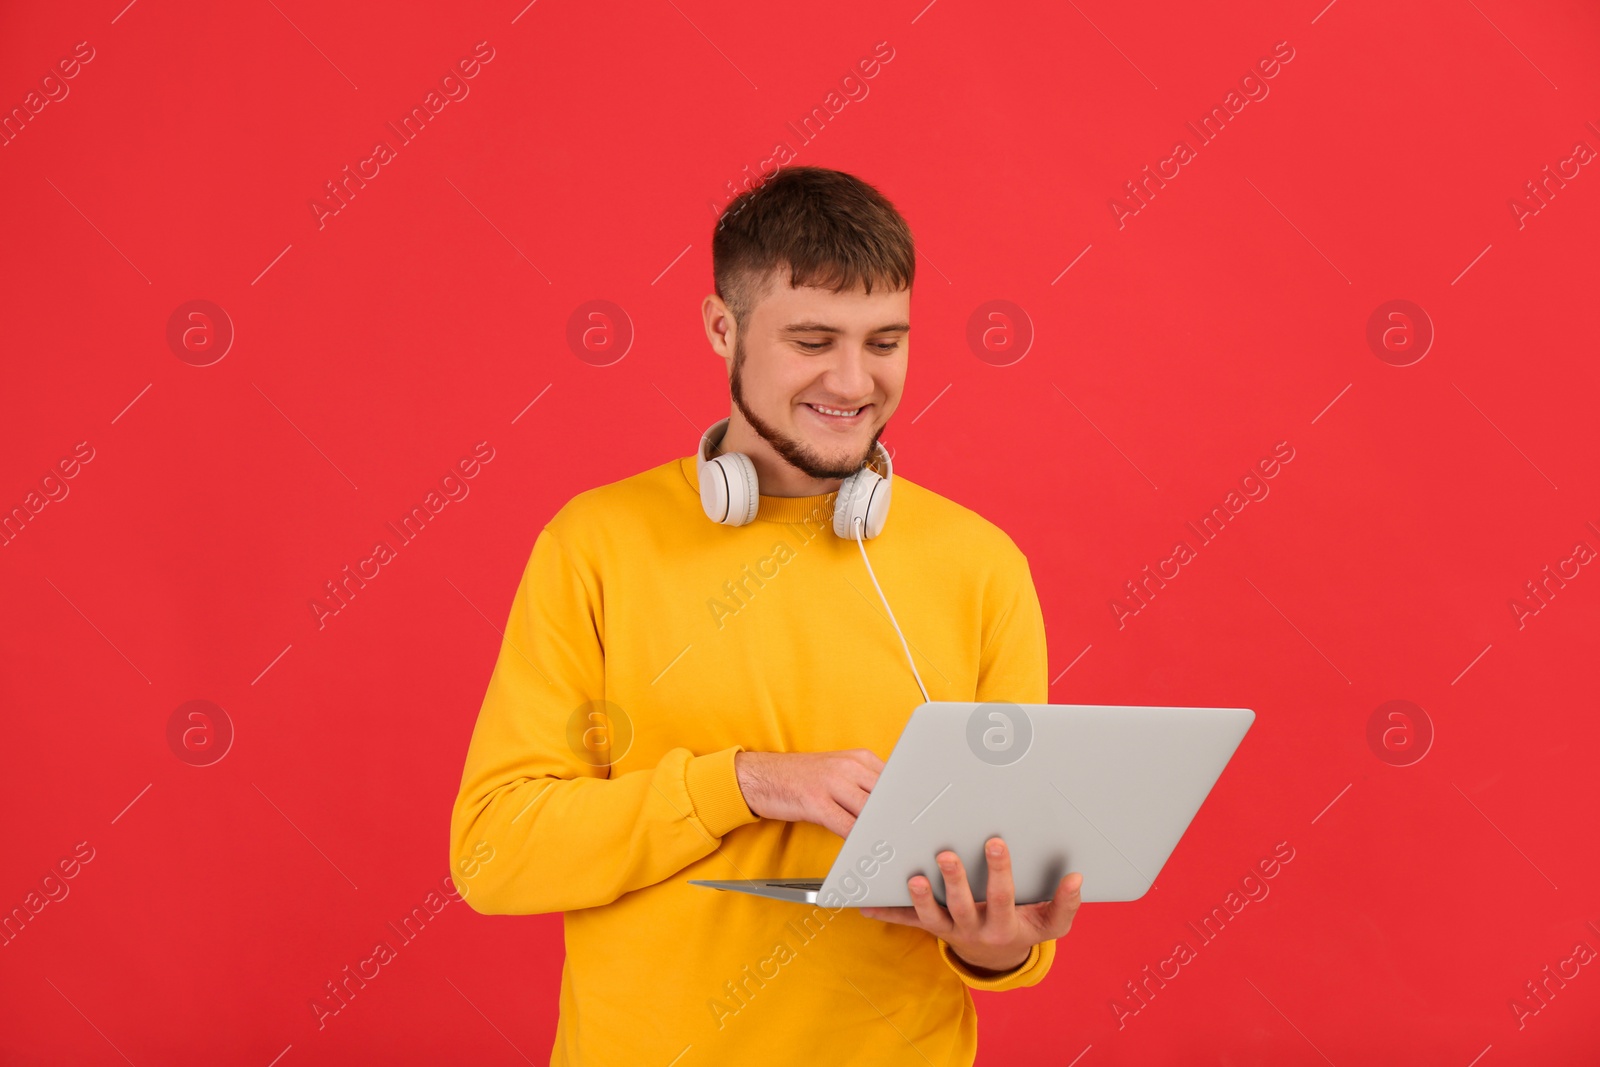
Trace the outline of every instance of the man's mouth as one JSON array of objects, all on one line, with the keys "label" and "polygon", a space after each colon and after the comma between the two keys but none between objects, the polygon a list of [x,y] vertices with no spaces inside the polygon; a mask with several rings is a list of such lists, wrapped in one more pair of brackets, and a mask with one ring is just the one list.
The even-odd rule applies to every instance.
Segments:
[{"label": "man's mouth", "polygon": [[830,407],[807,403],[804,406],[811,410],[820,420],[827,424],[843,426],[853,424],[862,420],[866,411],[872,405],[864,405],[859,407],[846,409]]}]

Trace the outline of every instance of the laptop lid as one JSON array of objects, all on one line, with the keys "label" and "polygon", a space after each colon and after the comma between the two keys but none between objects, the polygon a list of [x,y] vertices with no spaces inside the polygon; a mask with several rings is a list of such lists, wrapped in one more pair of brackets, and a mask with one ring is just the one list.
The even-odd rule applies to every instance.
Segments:
[{"label": "laptop lid", "polygon": [[934,856],[948,847],[961,858],[976,900],[986,899],[987,870],[982,847],[990,836],[1003,836],[1011,852],[1017,904],[1050,900],[1061,878],[1074,871],[1083,873],[1082,901],[1135,901],[1149,889],[1256,716],[1252,709],[1234,708],[1029,704],[991,702],[927,702],[915,709],[817,895],[817,903],[828,907],[907,906],[912,903],[906,880],[917,872],[929,877],[936,900],[945,905],[945,886]]}]

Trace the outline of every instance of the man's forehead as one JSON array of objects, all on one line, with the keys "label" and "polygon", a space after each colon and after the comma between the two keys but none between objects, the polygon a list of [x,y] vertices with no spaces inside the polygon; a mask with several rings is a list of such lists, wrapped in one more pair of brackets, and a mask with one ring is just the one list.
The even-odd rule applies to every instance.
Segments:
[{"label": "man's forehead", "polygon": [[877,284],[869,295],[863,283],[853,288],[837,292],[825,286],[804,285],[791,288],[786,282],[770,289],[757,308],[757,314],[767,327],[782,332],[836,332],[852,329],[880,331],[909,329],[909,289],[889,289]]}]

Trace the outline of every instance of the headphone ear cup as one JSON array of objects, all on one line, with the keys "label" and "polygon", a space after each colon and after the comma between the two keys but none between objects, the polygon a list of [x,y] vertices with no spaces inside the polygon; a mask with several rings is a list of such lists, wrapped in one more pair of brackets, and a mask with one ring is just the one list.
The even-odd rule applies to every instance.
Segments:
[{"label": "headphone ear cup", "polygon": [[876,537],[883,528],[889,508],[893,482],[869,468],[864,468],[842,481],[834,504],[833,527],[837,537],[855,540],[854,522],[859,518],[862,522],[862,538],[869,539]]},{"label": "headphone ear cup", "polygon": [[727,453],[707,461],[700,470],[699,477],[702,504],[707,516],[722,524],[733,526],[742,526],[754,520],[759,504],[756,471],[748,456],[741,453]]}]

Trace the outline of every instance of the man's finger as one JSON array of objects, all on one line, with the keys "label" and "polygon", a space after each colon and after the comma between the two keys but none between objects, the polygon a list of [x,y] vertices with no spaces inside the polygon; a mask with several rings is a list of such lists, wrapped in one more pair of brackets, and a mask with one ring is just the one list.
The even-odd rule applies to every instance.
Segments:
[{"label": "man's finger", "polygon": [[869,791],[859,786],[841,783],[835,790],[835,799],[840,806],[849,811],[852,816],[858,816],[863,808],[869,795]]},{"label": "man's finger", "polygon": [[1081,902],[1082,875],[1075,872],[1069,874],[1062,879],[1051,901],[1041,909],[1039,917],[1050,938],[1064,936],[1070,929]]},{"label": "man's finger", "polygon": [[1015,921],[1014,908],[1015,895],[1013,873],[1009,850],[1001,837],[990,838],[986,845],[987,881],[985,893],[986,905],[984,919],[985,925],[993,924],[1000,930],[1011,930]]},{"label": "man's finger", "polygon": [[950,850],[945,850],[937,856],[945,885],[946,908],[958,929],[975,930],[982,924],[960,856]]},{"label": "man's finger", "polygon": [[830,808],[819,822],[841,838],[847,837],[856,820],[856,815],[839,805],[835,804]]},{"label": "man's finger", "polygon": [[843,765],[847,777],[870,790],[877,780],[884,765],[869,749],[849,750],[845,755],[849,758]]},{"label": "man's finger", "polygon": [[913,908],[923,929],[942,935],[952,930],[955,925],[947,911],[936,902],[931,891],[931,881],[924,875],[916,875],[908,879],[908,887],[912,893]]},{"label": "man's finger", "polygon": [[862,763],[847,764],[849,778],[859,787],[869,792],[874,788],[880,776],[879,772]]},{"label": "man's finger", "polygon": [[885,762],[869,749],[857,749],[852,751],[863,765],[876,772],[881,772],[885,766]]}]

